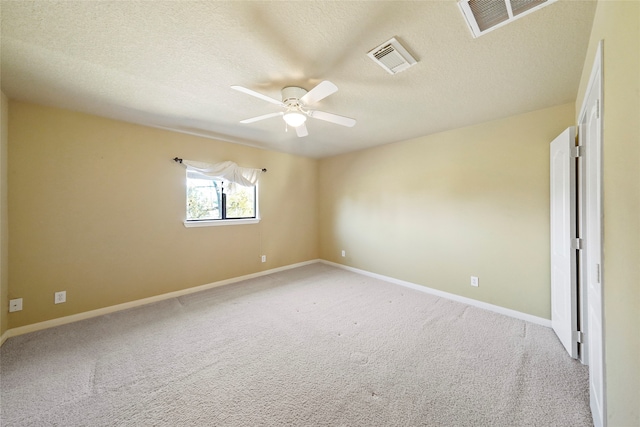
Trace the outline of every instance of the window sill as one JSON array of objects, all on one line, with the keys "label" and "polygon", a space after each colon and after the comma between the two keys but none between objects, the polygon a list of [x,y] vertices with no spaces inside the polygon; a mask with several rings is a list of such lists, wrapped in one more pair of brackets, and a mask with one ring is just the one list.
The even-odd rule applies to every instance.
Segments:
[{"label": "window sill", "polygon": [[250,218],[248,219],[229,219],[223,220],[185,221],[183,223],[186,228],[201,227],[219,226],[236,225],[251,224],[255,224],[260,222],[260,218]]}]

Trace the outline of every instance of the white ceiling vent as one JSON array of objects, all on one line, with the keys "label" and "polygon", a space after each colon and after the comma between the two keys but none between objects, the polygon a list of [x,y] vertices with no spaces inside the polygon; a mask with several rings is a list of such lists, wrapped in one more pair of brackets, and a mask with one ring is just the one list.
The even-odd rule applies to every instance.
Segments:
[{"label": "white ceiling vent", "polygon": [[552,3],[558,0],[459,0],[458,5],[470,28],[473,36],[475,38],[502,26]]},{"label": "white ceiling vent", "polygon": [[367,54],[373,61],[379,65],[389,73],[394,74],[403,71],[417,63],[416,59],[394,38],[392,38],[373,49]]}]

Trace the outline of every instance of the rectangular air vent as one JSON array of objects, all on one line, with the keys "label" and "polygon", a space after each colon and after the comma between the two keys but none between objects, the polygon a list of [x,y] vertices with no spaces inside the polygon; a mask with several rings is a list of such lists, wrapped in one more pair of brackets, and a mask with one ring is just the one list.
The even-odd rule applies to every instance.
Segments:
[{"label": "rectangular air vent", "polygon": [[484,34],[502,26],[552,3],[558,0],[459,0],[458,4],[463,15],[471,31],[474,39]]},{"label": "rectangular air vent", "polygon": [[394,74],[403,71],[417,63],[416,59],[394,38],[391,39],[371,50],[367,55],[390,74]]}]

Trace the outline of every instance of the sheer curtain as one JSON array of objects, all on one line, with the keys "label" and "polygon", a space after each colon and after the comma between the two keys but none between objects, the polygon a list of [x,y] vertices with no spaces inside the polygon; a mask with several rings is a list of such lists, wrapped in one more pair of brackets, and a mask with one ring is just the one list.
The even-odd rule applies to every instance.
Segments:
[{"label": "sheer curtain", "polygon": [[195,178],[199,177],[211,179],[222,179],[232,183],[247,187],[254,187],[258,182],[259,177],[262,170],[258,169],[241,167],[231,161],[227,161],[213,164],[185,159],[182,162],[186,167],[192,177]]}]

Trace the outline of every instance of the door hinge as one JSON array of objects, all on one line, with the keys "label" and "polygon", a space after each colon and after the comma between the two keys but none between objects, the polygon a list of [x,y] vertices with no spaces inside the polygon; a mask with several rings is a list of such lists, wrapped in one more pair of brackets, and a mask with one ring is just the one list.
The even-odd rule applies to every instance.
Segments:
[{"label": "door hinge", "polygon": [[597,270],[596,272],[597,274],[597,283],[601,283],[601,265],[598,263],[596,266]]},{"label": "door hinge", "polygon": [[581,146],[575,146],[573,150],[573,157],[578,158],[582,156],[583,155],[583,151]]},{"label": "door hinge", "polygon": [[579,238],[574,238],[576,239],[572,239],[573,250],[574,249],[580,250],[583,249],[583,239]]},{"label": "door hinge", "polygon": [[573,334],[572,338],[575,342],[580,343],[584,343],[584,335],[582,331],[573,331],[572,336]]},{"label": "door hinge", "polygon": [[596,118],[600,119],[600,99],[597,99],[596,102]]}]

